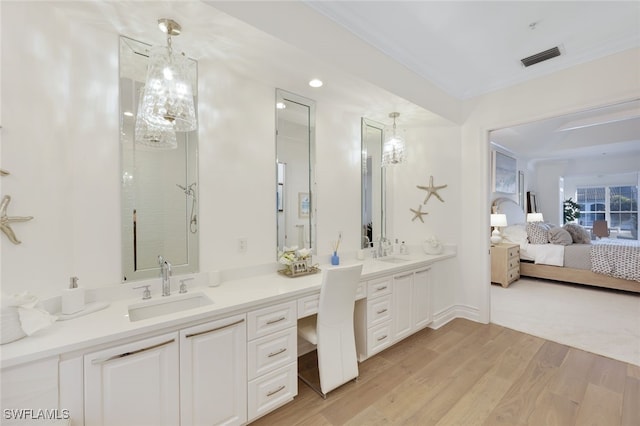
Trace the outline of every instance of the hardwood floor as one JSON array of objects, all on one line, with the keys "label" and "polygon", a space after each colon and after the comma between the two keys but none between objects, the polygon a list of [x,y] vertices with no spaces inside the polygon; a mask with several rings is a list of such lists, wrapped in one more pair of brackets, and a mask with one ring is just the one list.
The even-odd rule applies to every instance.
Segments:
[{"label": "hardwood floor", "polygon": [[[600,356],[492,324],[486,325],[462,319],[456,319],[438,330],[425,329],[360,364],[360,377],[358,381],[348,383],[334,391],[325,400],[299,380],[299,394],[293,402],[256,421],[251,425],[465,425],[600,425],[604,426],[627,425],[640,425],[640,367]],[[314,361],[303,357],[299,363],[302,370]]]}]

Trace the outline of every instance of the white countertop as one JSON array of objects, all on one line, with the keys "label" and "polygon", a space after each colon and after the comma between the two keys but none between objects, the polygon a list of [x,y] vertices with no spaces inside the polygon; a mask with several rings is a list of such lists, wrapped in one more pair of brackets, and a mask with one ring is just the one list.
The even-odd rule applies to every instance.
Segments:
[{"label": "white countertop", "polygon": [[[214,304],[133,322],[128,319],[128,306],[142,302],[141,291],[136,289],[137,297],[112,300],[107,308],[87,315],[64,321],[58,321],[51,326],[32,335],[11,343],[0,346],[2,369],[24,363],[62,354],[78,351],[122,339],[169,330],[174,330],[210,320],[218,319],[259,308],[265,305],[295,299],[320,291],[322,272],[316,274],[293,278],[286,277],[276,272],[270,272],[226,281],[216,287],[189,287],[189,293],[202,292],[212,300]],[[455,251],[446,250],[443,254],[437,255],[412,254],[400,263],[387,262],[377,259],[370,259],[363,261],[346,261],[341,266],[359,263],[363,263],[362,281],[390,274],[418,268],[455,256]],[[156,292],[152,292],[152,301],[162,297]],[[333,267],[328,265],[320,265],[321,270]],[[178,292],[172,289],[172,295]]]}]

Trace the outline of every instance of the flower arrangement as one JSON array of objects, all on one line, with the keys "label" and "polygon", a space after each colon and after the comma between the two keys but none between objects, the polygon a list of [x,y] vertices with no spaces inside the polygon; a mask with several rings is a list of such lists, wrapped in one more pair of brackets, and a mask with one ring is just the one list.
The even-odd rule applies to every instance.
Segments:
[{"label": "flower arrangement", "polygon": [[297,276],[317,272],[319,269],[315,266],[311,266],[312,258],[312,253],[310,249],[306,248],[298,249],[297,245],[292,247],[284,247],[282,252],[279,253],[279,263],[286,267],[278,272],[290,276]]}]

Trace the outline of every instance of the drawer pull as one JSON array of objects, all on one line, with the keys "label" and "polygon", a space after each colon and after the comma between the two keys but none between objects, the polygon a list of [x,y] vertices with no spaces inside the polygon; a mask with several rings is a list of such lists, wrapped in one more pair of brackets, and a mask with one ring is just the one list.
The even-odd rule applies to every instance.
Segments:
[{"label": "drawer pull", "polygon": [[284,348],[281,348],[281,349],[275,352],[270,353],[269,352],[268,357],[272,357],[280,354],[286,351],[288,349]]},{"label": "drawer pull", "polygon": [[402,279],[407,277],[413,275],[413,273],[409,273],[405,274],[393,277],[396,279]]},{"label": "drawer pull", "polygon": [[387,289],[388,285],[387,287],[386,285],[381,287],[376,287],[376,291],[381,291]]},{"label": "drawer pull", "polygon": [[379,311],[377,311],[377,314],[381,314],[386,312],[389,310],[386,308],[384,309],[383,309]]},{"label": "drawer pull", "polygon": [[381,341],[387,338],[389,336],[385,335],[380,337],[379,338],[378,336],[377,341]]},{"label": "drawer pull", "polygon": [[269,392],[268,392],[266,396],[268,397],[272,396],[277,393],[281,391],[287,387],[284,385],[282,385],[276,389]]},{"label": "drawer pull", "polygon": [[189,338],[209,333],[213,332],[233,326],[241,323],[245,321],[244,318],[231,323],[208,330],[194,333],[188,334],[184,337]]},{"label": "drawer pull", "polygon": [[118,359],[137,354],[164,346],[174,342],[175,338],[167,341],[154,345],[144,348],[108,357],[104,358],[95,359],[90,362],[93,364],[100,364],[108,362],[113,360]]},{"label": "drawer pull", "polygon": [[287,319],[285,318],[287,317],[283,316],[279,318],[266,321],[266,324],[269,325],[285,320]]}]

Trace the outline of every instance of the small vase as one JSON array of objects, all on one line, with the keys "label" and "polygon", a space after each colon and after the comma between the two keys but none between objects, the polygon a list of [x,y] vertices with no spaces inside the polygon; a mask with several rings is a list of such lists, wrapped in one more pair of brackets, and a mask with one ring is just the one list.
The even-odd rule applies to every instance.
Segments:
[{"label": "small vase", "polygon": [[331,264],[334,265],[339,265],[339,257],[336,252],[335,251],[331,257]]}]

